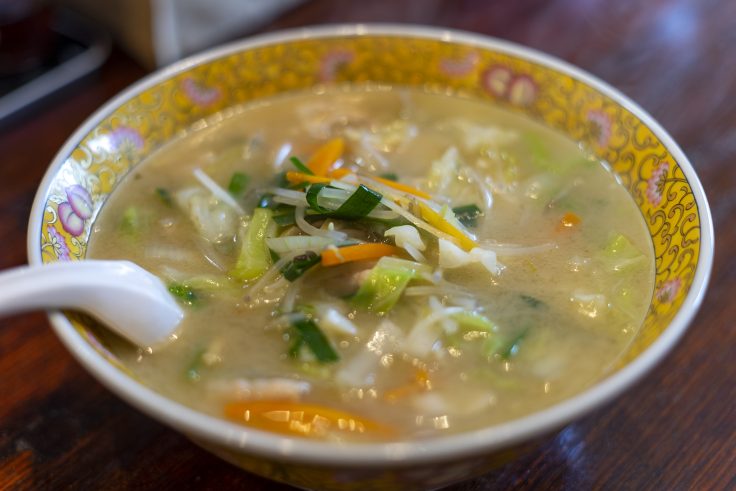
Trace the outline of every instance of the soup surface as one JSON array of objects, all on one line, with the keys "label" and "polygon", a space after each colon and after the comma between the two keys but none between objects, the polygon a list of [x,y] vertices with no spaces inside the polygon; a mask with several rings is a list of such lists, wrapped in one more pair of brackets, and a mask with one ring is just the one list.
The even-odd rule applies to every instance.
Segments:
[{"label": "soup surface", "polygon": [[581,146],[536,123],[482,102],[458,97],[375,87],[345,87],[279,97],[230,110],[200,124],[134,169],[117,188],[95,222],[88,257],[132,260],[161,277],[185,306],[187,316],[176,338],[165,346],[141,349],[105,333],[112,350],[141,381],[163,394],[206,413],[265,430],[306,437],[368,441],[427,437],[475,429],[529,414],[580,391],[606,375],[635,335],[648,307],[653,286],[653,253],[641,214],[611,171]]}]

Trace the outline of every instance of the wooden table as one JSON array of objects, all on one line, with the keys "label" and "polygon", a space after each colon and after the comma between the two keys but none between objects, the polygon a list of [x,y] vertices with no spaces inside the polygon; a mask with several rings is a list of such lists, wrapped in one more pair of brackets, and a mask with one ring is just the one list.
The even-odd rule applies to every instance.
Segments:
[{"label": "wooden table", "polygon": [[[698,316],[675,350],[643,382],[611,404],[573,424],[526,457],[494,473],[450,488],[454,490],[505,489],[736,489],[736,255],[736,159],[736,0],[528,0],[511,2],[472,0],[361,1],[317,0],[299,7],[268,26],[268,30],[319,23],[394,21],[447,26],[496,36],[537,48],[571,62],[612,83],[648,110],[678,141],[698,171],[710,201],[716,225],[716,256],[710,290]],[[32,314],[2,320],[0,335],[0,479],[1,489],[288,489],[239,470],[209,455],[181,436],[127,406],[102,387],[73,360],[53,334],[44,315]],[[116,51],[94,81],[77,87],[29,119],[0,134],[0,249],[0,268],[24,264],[26,224],[35,190],[50,160],[70,133],[102,103],[145,73],[129,59]]]}]

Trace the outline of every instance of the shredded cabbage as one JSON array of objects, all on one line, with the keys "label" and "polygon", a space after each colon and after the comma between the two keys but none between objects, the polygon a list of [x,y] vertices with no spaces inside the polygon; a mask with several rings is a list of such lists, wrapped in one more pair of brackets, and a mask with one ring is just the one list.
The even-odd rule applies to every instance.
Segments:
[{"label": "shredded cabbage", "polygon": [[237,213],[229,206],[221,202],[214,196],[204,189],[197,187],[183,188],[175,194],[175,202],[187,215],[195,227],[200,236],[212,243],[223,243],[234,239],[239,221]]}]

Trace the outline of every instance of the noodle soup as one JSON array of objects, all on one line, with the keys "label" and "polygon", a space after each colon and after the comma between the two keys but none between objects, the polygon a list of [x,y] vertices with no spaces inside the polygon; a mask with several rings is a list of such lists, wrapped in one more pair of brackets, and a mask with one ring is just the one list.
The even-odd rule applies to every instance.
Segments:
[{"label": "noodle soup", "polygon": [[185,306],[187,316],[175,338],[165,346],[141,349],[117,339],[108,339],[113,351],[140,380],[159,392],[203,412],[268,431],[309,438],[367,441],[422,438],[484,427],[532,413],[584,389],[604,377],[635,335],[652,297],[654,263],[649,236],[638,208],[605,165],[574,142],[532,121],[475,100],[416,91],[357,86],[288,95],[229,110],[169,144],[132,171],[111,196],[94,225],[87,257],[132,260],[161,277]]}]

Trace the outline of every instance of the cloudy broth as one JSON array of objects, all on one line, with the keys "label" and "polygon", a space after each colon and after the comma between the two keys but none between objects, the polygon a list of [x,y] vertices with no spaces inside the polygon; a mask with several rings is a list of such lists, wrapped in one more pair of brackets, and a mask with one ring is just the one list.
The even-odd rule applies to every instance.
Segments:
[{"label": "cloudy broth", "polygon": [[[137,378],[160,393],[206,413],[262,429],[303,437],[362,441],[428,437],[480,428],[529,414],[579,392],[608,374],[637,332],[649,304],[653,286],[653,252],[644,221],[634,202],[607,167],[572,141],[532,121],[477,100],[387,88],[351,87],[288,95],[229,110],[165,146],[132,171],[116,189],[95,222],[87,257],[132,260],[162,278],[182,302],[187,315],[175,340],[162,347],[141,349],[105,334],[112,350]],[[330,170],[311,173],[289,160],[295,155],[310,169],[326,161]],[[311,236],[323,241],[290,243],[282,238]],[[366,201],[381,199],[365,216]],[[309,226],[300,225],[300,212]]]}]

